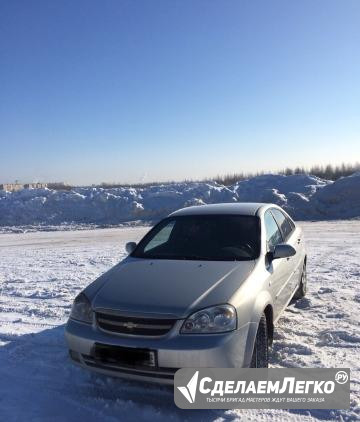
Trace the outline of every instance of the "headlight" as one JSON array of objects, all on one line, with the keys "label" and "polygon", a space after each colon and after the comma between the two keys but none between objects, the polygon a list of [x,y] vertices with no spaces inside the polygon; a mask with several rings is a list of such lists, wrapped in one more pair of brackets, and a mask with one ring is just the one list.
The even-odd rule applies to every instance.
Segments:
[{"label": "headlight", "polygon": [[237,314],[235,308],[231,305],[225,304],[204,309],[196,312],[191,315],[184,322],[180,331],[183,334],[210,333],[220,333],[235,330],[237,326]]},{"label": "headlight", "polygon": [[90,303],[86,296],[82,293],[80,293],[75,299],[72,308],[70,316],[71,320],[72,319],[91,324],[93,316],[92,315],[92,311]]}]

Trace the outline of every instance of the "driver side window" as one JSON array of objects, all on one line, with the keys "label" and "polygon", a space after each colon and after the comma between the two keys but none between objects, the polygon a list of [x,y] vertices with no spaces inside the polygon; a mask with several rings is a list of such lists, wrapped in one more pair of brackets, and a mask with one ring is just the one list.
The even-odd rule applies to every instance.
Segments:
[{"label": "driver side window", "polygon": [[264,218],[265,223],[266,237],[268,248],[271,251],[273,251],[276,245],[283,242],[282,236],[278,226],[275,220],[270,211],[266,211]]}]

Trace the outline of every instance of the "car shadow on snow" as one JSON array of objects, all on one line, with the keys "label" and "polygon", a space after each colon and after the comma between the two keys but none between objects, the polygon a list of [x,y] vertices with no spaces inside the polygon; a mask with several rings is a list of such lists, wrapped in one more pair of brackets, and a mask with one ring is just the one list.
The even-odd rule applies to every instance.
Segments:
[{"label": "car shadow on snow", "polygon": [[[236,413],[219,410],[184,410],[177,408],[174,403],[172,387],[125,380],[94,374],[76,366],[70,361],[64,338],[64,324],[36,333],[5,336],[0,338],[6,344],[0,348],[0,404],[4,420],[35,420],[77,421],[85,416],[87,421],[110,420],[134,421],[154,419],[168,421],[197,420],[228,420],[241,417],[241,410]],[[332,419],[337,414],[329,410],[290,410],[292,414],[310,416],[320,419]],[[257,411],[244,410],[244,417],[249,416],[248,411],[254,417]]]}]

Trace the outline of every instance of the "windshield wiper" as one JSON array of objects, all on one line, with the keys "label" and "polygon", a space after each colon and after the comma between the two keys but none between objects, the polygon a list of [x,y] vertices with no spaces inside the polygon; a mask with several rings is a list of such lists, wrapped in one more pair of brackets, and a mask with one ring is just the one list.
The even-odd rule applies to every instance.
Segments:
[{"label": "windshield wiper", "polygon": [[202,260],[211,261],[215,260],[214,258],[201,256],[199,255],[188,255],[180,257],[180,259],[189,260]]},{"label": "windshield wiper", "polygon": [[209,257],[198,255],[163,255],[150,255],[142,254],[134,257],[149,259],[156,259],[179,260],[189,260],[210,261],[247,261],[252,259],[254,258],[234,257]]}]

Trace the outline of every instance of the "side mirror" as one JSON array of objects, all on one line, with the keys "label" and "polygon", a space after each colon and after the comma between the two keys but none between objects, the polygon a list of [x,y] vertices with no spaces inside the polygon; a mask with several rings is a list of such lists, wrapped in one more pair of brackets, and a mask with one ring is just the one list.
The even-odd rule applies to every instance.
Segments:
[{"label": "side mirror", "polygon": [[272,254],[272,259],[288,258],[296,254],[296,250],[290,245],[285,243],[283,243],[275,246],[275,248]]},{"label": "side mirror", "polygon": [[125,248],[127,253],[130,254],[134,251],[137,245],[136,242],[127,242]]}]

